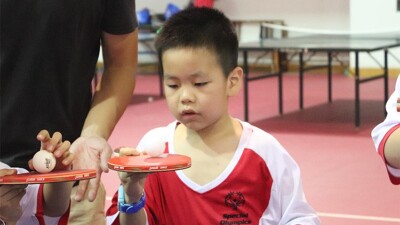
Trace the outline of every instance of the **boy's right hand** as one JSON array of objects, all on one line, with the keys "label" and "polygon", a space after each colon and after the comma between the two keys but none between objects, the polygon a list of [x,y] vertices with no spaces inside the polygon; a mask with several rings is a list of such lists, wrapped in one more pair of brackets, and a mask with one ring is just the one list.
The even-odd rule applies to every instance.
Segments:
[{"label": "boy's right hand", "polygon": [[[121,183],[123,185],[125,194],[125,199],[127,203],[130,202],[130,203],[137,202],[140,198],[142,195],[144,191],[144,184],[148,173],[146,172],[142,173],[136,172],[118,172]],[[121,148],[117,149],[119,152],[119,156],[139,156],[141,153],[136,149],[123,147],[125,148]]]},{"label": "boy's right hand", "polygon": [[[11,224],[15,224],[17,220],[21,217],[22,211],[19,203],[22,198],[25,194],[25,189],[28,185],[0,185],[0,217],[4,219],[7,223]],[[18,172],[14,169],[0,169],[0,177],[8,175],[12,175]]]}]

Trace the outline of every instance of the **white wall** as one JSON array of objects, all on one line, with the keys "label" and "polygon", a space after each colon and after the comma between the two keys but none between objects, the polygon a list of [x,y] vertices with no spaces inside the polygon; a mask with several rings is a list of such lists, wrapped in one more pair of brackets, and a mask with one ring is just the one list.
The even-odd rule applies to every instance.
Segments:
[{"label": "white wall", "polygon": [[[340,31],[356,32],[361,31],[372,31],[376,29],[391,29],[400,28],[400,12],[396,11],[397,0],[215,0],[215,8],[222,10],[231,20],[263,20],[280,19],[285,21],[286,25],[293,27],[298,27],[314,29]],[[137,0],[136,5],[137,11],[147,6],[154,13],[161,13],[165,11],[166,5],[170,2],[184,8],[190,0]],[[248,41],[257,40],[259,36],[259,29],[258,24],[250,24],[242,29],[241,41]],[[361,55],[362,67],[377,67],[377,64],[366,55]],[[400,63],[390,57],[389,64],[392,67],[400,68]],[[400,50],[396,48],[393,52],[399,59],[400,55]],[[298,35],[298,33],[289,32],[289,36],[293,36]],[[380,53],[374,53],[378,59],[381,58]]]},{"label": "white wall", "polygon": [[349,11],[348,0],[265,0],[216,0],[215,7],[222,10],[230,19],[241,19],[245,20],[252,19],[284,19],[289,26],[294,26],[314,28],[341,29],[348,29],[349,25],[348,21],[349,17]]},{"label": "white wall", "polygon": [[[288,26],[304,27],[316,29],[324,29],[345,30],[349,30],[349,7],[348,0],[261,0],[215,0],[215,8],[222,10],[231,20],[260,20],[283,19]],[[185,7],[189,2],[189,0],[137,0],[136,5],[137,11],[145,7],[149,8],[152,13],[160,13],[164,12],[167,4],[171,2],[181,7]],[[248,35],[244,36],[242,40],[253,40],[258,38],[258,28],[245,33]]]},{"label": "white wall", "polygon": [[[400,35],[400,13],[397,9],[397,0],[352,0],[349,2],[350,6],[350,26],[351,30],[356,31],[370,31],[397,30]],[[361,67],[375,68],[379,66],[370,56],[364,54],[360,56]],[[389,55],[389,67],[394,68],[400,69],[400,62],[399,62]],[[372,56],[376,57],[381,65],[383,65],[382,52],[372,53]],[[396,48],[388,50],[393,54],[400,60],[400,48]],[[353,59],[353,53],[350,58]]]}]

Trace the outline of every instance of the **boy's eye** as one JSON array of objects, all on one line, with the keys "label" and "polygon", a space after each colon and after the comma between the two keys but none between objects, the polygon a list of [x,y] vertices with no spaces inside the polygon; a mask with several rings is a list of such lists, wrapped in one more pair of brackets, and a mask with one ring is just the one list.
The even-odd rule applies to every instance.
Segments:
[{"label": "boy's eye", "polygon": [[193,84],[197,87],[199,87],[204,86],[208,84],[208,82],[200,82]]},{"label": "boy's eye", "polygon": [[174,89],[178,88],[178,85],[176,84],[166,84],[167,87]]}]

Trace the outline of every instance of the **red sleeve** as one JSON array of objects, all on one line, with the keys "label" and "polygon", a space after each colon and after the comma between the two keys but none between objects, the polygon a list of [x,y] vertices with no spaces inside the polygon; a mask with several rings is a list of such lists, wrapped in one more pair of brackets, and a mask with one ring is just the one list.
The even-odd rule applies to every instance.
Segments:
[{"label": "red sleeve", "polygon": [[[396,129],[400,128],[400,124],[398,124],[390,129],[385,135],[381,141],[378,148],[378,152],[380,156],[381,156],[385,163],[386,166],[387,164],[387,162],[384,156],[384,148],[388,138]],[[400,184],[400,177],[396,177],[394,176],[388,171],[389,176],[390,180],[393,184],[398,185]]]}]

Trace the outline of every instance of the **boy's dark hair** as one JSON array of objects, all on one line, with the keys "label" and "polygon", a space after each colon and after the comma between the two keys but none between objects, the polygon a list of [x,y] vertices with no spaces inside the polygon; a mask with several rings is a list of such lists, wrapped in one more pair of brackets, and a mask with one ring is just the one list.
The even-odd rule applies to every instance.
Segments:
[{"label": "boy's dark hair", "polygon": [[183,10],[174,15],[166,21],[157,38],[156,39],[155,44],[158,54],[160,73],[163,74],[162,55],[166,50],[173,48],[205,48],[214,52],[217,57],[218,62],[221,66],[226,77],[237,66],[238,54],[238,39],[234,28],[230,20],[221,12],[215,9],[203,7],[198,9],[197,7]]}]

